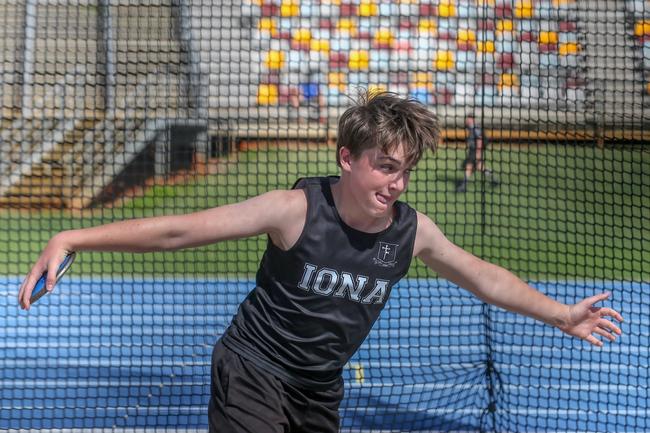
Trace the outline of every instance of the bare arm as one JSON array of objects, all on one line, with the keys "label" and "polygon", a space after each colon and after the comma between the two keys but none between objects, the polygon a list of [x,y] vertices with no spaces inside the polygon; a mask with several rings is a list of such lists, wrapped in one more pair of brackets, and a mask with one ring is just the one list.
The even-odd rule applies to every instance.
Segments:
[{"label": "bare arm", "polygon": [[508,270],[480,259],[450,242],[433,222],[426,216],[418,213],[418,229],[414,253],[430,268],[435,271],[442,277],[470,291],[483,301],[514,312],[528,316],[559,328],[569,334],[584,339],[592,344],[599,346],[603,343],[591,334],[595,333],[610,340],[615,340],[615,334],[621,334],[620,329],[604,317],[610,316],[622,322],[622,317],[613,309],[592,307],[594,303],[607,298],[608,294],[601,294],[588,298],[577,304],[571,306],[560,303],[548,297],[527,284]]},{"label": "bare arm", "polygon": [[285,247],[292,244],[297,239],[304,224],[306,205],[303,192],[299,190],[290,191],[272,191],[242,202],[223,206],[188,214],[128,220],[95,227],[60,232],[51,239],[21,286],[19,293],[19,303],[24,308],[28,308],[32,287],[43,272],[48,271],[46,286],[50,291],[54,284],[56,270],[68,252],[75,251],[151,252],[158,251],[169,251],[205,245],[225,240],[243,238],[268,233],[278,246]]},{"label": "bare arm", "polygon": [[97,251],[142,252],[169,251],[205,245],[225,240],[242,238],[280,230],[282,221],[281,214],[285,208],[276,206],[277,200],[283,200],[288,191],[273,191],[242,202],[223,206],[188,214],[127,220],[90,228],[66,231],[58,234],[52,240],[68,251]]}]

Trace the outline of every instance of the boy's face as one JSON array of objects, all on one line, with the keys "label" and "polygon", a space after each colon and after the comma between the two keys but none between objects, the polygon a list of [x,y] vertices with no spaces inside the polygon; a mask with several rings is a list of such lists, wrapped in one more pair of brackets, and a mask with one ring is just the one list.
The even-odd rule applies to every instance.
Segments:
[{"label": "boy's face", "polygon": [[380,218],[390,215],[394,203],[406,189],[409,179],[412,166],[407,165],[404,154],[403,146],[398,146],[392,151],[387,153],[377,148],[364,150],[358,158],[354,158],[344,147],[343,152],[347,152],[346,163],[342,164],[343,170],[347,171],[352,193],[354,194],[358,204],[369,217]]}]

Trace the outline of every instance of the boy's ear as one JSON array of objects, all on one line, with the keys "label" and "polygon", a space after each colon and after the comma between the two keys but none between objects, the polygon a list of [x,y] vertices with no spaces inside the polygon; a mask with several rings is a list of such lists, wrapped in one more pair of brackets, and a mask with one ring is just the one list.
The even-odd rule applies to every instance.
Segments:
[{"label": "boy's ear", "polygon": [[340,165],[343,170],[349,170],[352,157],[352,154],[349,149],[343,146],[339,150],[339,157]]}]

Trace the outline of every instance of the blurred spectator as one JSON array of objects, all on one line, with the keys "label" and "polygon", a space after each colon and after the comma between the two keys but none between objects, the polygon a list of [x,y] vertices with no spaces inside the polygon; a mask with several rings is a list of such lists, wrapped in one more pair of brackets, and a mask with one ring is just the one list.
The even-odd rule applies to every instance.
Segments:
[{"label": "blurred spectator", "polygon": [[471,178],[472,174],[476,171],[483,172],[486,177],[490,182],[493,187],[499,184],[496,177],[486,166],[484,160],[485,152],[487,148],[488,139],[481,126],[476,124],[477,123],[472,113],[466,117],[465,122],[467,133],[466,141],[467,143],[467,155],[461,165],[461,169],[464,170],[464,178],[456,184],[456,192],[465,192],[467,188],[467,184]]}]

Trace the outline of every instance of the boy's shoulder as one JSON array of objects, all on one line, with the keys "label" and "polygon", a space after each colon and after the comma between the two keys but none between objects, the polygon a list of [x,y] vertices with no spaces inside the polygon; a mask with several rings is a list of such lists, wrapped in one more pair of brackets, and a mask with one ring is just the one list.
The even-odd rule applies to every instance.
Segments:
[{"label": "boy's shoulder", "polygon": [[292,187],[292,189],[304,189],[312,185],[322,186],[326,185],[330,185],[338,181],[339,176],[317,176],[315,177],[302,177],[296,180],[296,181]]}]

